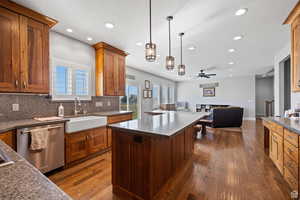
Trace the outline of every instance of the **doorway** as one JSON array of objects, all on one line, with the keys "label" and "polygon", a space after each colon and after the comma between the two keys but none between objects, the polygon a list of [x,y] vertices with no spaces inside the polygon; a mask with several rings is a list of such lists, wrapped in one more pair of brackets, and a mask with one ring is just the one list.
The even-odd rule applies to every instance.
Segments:
[{"label": "doorway", "polygon": [[280,64],[279,72],[280,74],[280,80],[279,78],[280,84],[279,84],[280,86],[280,116],[284,116],[284,112],[291,109],[291,61],[290,57],[286,57]]}]

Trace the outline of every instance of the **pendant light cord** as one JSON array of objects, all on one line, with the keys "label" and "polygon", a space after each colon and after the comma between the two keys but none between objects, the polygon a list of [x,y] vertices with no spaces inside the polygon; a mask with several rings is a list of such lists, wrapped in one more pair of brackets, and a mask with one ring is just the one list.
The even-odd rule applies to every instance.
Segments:
[{"label": "pendant light cord", "polygon": [[183,55],[182,50],[182,36],[184,35],[181,35],[181,66],[183,62],[182,59],[182,53]]},{"label": "pendant light cord", "polygon": [[152,44],[152,10],[151,6],[152,8],[151,4],[152,6],[151,0],[149,0],[149,4],[150,10],[149,8],[150,12],[150,16],[149,14],[150,18],[150,44]]},{"label": "pendant light cord", "polygon": [[171,24],[170,26],[171,21],[170,23],[171,20],[169,18],[169,56],[171,56]]}]

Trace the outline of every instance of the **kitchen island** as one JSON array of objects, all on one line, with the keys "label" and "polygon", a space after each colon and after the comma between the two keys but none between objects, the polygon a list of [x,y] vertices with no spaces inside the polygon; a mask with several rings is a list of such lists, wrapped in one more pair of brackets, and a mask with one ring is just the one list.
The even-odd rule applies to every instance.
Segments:
[{"label": "kitchen island", "polygon": [[167,182],[191,157],[193,153],[193,144],[195,131],[194,126],[200,119],[207,115],[207,113],[177,112],[170,111],[152,114],[146,112],[140,119],[109,125],[112,130],[112,174],[113,192],[119,196],[126,197],[131,199],[148,200],[154,199],[157,194]]}]

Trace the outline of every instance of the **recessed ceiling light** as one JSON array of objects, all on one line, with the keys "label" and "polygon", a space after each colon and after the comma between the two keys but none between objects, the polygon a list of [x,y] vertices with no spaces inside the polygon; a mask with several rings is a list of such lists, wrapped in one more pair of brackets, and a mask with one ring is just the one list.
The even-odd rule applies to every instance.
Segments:
[{"label": "recessed ceiling light", "polygon": [[90,41],[94,40],[90,37],[87,37],[88,42],[89,41]]},{"label": "recessed ceiling light", "polygon": [[68,32],[71,33],[73,32],[73,30],[69,28],[65,30]]},{"label": "recessed ceiling light", "polygon": [[112,23],[108,22],[106,24],[105,22],[105,27],[109,29],[112,29],[116,26]]},{"label": "recessed ceiling light", "polygon": [[235,52],[235,49],[231,48],[233,49],[229,49],[228,52],[232,53]]},{"label": "recessed ceiling light", "polygon": [[240,16],[245,15],[248,11],[248,9],[247,8],[243,8],[238,10],[237,10],[235,14],[236,16]]},{"label": "recessed ceiling light", "polygon": [[241,35],[237,36],[236,36],[232,39],[236,41],[239,40],[240,40],[244,37]]},{"label": "recessed ceiling light", "polygon": [[227,64],[231,65],[234,65],[234,62],[230,62]]},{"label": "recessed ceiling light", "polygon": [[141,42],[137,42],[136,45],[138,46],[142,46],[144,44]]},{"label": "recessed ceiling light", "polygon": [[195,46],[194,46],[187,47],[189,48],[187,49],[192,51],[196,49],[196,47]]}]

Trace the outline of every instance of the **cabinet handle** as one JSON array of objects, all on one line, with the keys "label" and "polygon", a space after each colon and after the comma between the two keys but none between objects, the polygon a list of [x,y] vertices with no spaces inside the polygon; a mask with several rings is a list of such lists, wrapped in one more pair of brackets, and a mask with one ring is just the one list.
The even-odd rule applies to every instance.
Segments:
[{"label": "cabinet handle", "polygon": [[15,86],[18,87],[18,80],[15,80]]},{"label": "cabinet handle", "polygon": [[26,88],[27,88],[27,85],[25,81],[23,83],[23,87]]}]

